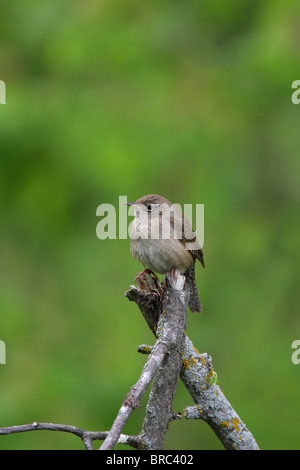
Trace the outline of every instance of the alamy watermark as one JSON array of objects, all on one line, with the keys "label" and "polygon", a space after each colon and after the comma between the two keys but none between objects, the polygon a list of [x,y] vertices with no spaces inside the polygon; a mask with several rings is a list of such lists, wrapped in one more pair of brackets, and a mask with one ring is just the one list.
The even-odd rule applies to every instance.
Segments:
[{"label": "alamy watermark", "polygon": [[6,85],[4,81],[0,80],[0,104],[6,104]]},{"label": "alamy watermark", "polygon": [[[128,225],[128,216],[135,216],[135,238],[150,239],[166,239],[175,238],[180,239],[184,237],[186,240],[186,248],[190,250],[196,250],[202,248],[204,244],[204,204],[183,204],[183,210],[179,204],[174,204],[170,206],[167,204],[152,204],[150,209],[144,205],[134,203],[128,207],[127,196],[119,196],[118,215],[116,208],[112,204],[106,203],[101,204],[97,207],[96,216],[102,217],[96,227],[96,231],[97,237],[101,240],[108,239],[126,239],[130,237],[130,226],[133,222]],[[145,227],[141,222],[146,219],[155,222],[149,224],[149,230],[145,233],[144,229],[139,232],[139,227]],[[191,223],[182,227],[182,216],[183,216]],[[165,217],[158,218],[163,213]],[[193,225],[193,231],[190,229]],[[160,223],[156,223],[158,219]]]},{"label": "alamy watermark", "polygon": [[6,346],[4,341],[0,340],[0,364],[6,364]]},{"label": "alamy watermark", "polygon": [[292,354],[291,359],[293,364],[297,365],[300,364],[300,340],[294,340],[291,346],[293,350],[294,348],[295,350]]},{"label": "alamy watermark", "polygon": [[300,80],[294,80],[291,86],[294,90],[295,89],[297,90],[293,92],[291,96],[291,100],[293,104],[298,105],[300,102]]},{"label": "alamy watermark", "polygon": [[[6,346],[4,341],[0,340],[0,365],[2,364],[6,364]],[[0,80],[0,104],[6,104],[6,86],[4,81]]]}]

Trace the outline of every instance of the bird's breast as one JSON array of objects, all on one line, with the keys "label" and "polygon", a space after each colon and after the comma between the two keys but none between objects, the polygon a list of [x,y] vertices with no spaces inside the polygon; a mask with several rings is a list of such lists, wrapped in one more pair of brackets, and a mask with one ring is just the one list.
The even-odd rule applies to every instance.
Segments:
[{"label": "bird's breast", "polygon": [[193,257],[189,251],[185,249],[185,248],[179,240],[173,239],[145,239],[140,238],[136,239],[131,239],[130,246],[132,256],[137,259],[146,267],[157,273],[164,274],[171,271],[174,268],[178,269],[183,272],[189,267],[193,265],[194,261]]}]

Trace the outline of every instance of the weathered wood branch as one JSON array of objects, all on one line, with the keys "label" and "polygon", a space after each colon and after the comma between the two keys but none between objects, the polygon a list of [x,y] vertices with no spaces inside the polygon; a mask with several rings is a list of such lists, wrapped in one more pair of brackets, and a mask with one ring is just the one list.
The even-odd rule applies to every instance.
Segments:
[{"label": "weathered wood branch", "polygon": [[161,450],[163,446],[169,422],[174,419],[174,414],[172,408],[173,401],[181,368],[181,356],[184,344],[184,333],[186,329],[186,318],[188,298],[188,293],[184,291],[185,277],[178,272],[170,274],[166,279],[167,286],[162,299],[162,311],[157,324],[156,335],[159,341],[163,339],[168,345],[168,353],[160,367],[159,367],[155,376],[146,409],[146,414],[140,435],[141,440],[141,444],[139,448],[155,450]]},{"label": "weathered wood branch", "polygon": [[[201,419],[207,422],[214,431],[226,449],[257,450],[258,446],[254,438],[226,398],[218,384],[217,375],[213,368],[210,355],[200,354],[185,333],[188,293],[184,285],[185,278],[175,270],[167,276],[163,288],[157,278],[153,278],[148,272],[137,278],[138,288],[134,286],[125,294],[128,299],[137,303],[149,327],[157,339],[153,347],[143,345],[139,347],[139,351],[150,355],[136,384],[130,390],[122,405],[110,431],[98,432],[84,430],[74,426],[49,423],[36,423],[0,428],[0,436],[36,430],[48,430],[72,433],[81,438],[87,450],[93,450],[92,441],[97,440],[104,440],[100,450],[113,449],[117,443],[126,444],[137,449],[162,449],[169,421],[180,417],[171,410],[179,376],[194,400],[195,406],[186,407],[184,415],[188,419]],[[146,410],[146,415],[140,434],[136,436],[129,436],[122,433],[125,426],[134,409],[139,406],[141,399],[153,379],[153,383]]]},{"label": "weathered wood branch", "polygon": [[140,287],[145,291],[150,293],[148,305],[151,311],[151,305],[157,304],[158,308],[149,319],[149,324],[158,339],[152,349],[147,362],[138,381],[131,389],[122,405],[107,437],[99,450],[112,450],[118,441],[120,435],[134,409],[140,405],[140,400],[145,393],[153,378],[155,377],[146,410],[146,415],[142,430],[139,436],[139,449],[162,449],[168,424],[173,416],[172,405],[181,366],[181,352],[183,347],[184,333],[186,326],[186,318],[188,295],[184,289],[185,277],[178,272],[174,272],[166,279],[167,287],[164,293],[158,281],[146,273],[139,277],[138,282]]},{"label": "weathered wood branch", "polygon": [[[99,432],[95,431],[89,431],[79,428],[75,426],[62,424],[48,423],[33,422],[33,423],[22,425],[18,425],[0,428],[0,436],[6,436],[12,434],[25,432],[42,430],[63,432],[70,433],[77,436],[81,438],[85,446],[86,450],[93,450],[92,442],[95,440],[103,440],[108,436],[108,431]],[[138,445],[138,437],[121,434],[119,437],[119,443],[126,444],[137,449]]]},{"label": "weathered wood branch", "polygon": [[220,440],[225,448],[231,450],[258,450],[258,446],[254,438],[223,393],[218,383],[217,375],[213,368],[211,358],[208,354],[201,354],[197,351],[188,337],[186,337],[185,346],[182,359],[182,366],[180,374],[181,379],[191,395],[196,405],[192,407],[185,407],[185,417],[189,419],[201,419],[208,423]]},{"label": "weathered wood branch", "polygon": [[[151,353],[136,384],[131,388],[122,405],[110,431],[100,432],[87,431],[73,426],[49,423],[34,423],[26,425],[8,427],[0,429],[0,435],[5,435],[36,430],[47,430],[68,432],[81,437],[86,449],[92,450],[92,440],[104,440],[100,450],[106,450],[113,449],[119,442],[138,449],[158,449],[162,448],[167,427],[169,422],[177,417],[172,411],[172,404],[176,389],[181,367],[181,353],[183,346],[188,296],[184,289],[185,278],[179,273],[173,273],[167,278],[168,286],[164,292],[157,280],[148,275],[143,276],[139,281],[139,285],[144,287],[150,294],[148,300],[148,308],[150,312],[153,305],[151,319],[149,316],[149,326],[158,338],[155,344],[151,349]],[[141,433],[137,436],[126,436],[122,431],[134,409],[140,405],[140,401],[154,377],[155,377],[146,412],[146,416]]]},{"label": "weathered wood branch", "polygon": [[[226,398],[217,382],[217,375],[213,368],[211,358],[207,353],[200,354],[194,346],[190,339],[184,334],[184,346],[182,351],[180,377],[195,402],[195,407],[186,407],[185,414],[186,419],[195,418],[201,419],[207,422],[216,434],[226,449],[253,450],[259,450],[258,446],[253,436]],[[148,279],[139,284],[139,288],[132,286],[130,290],[125,294],[129,300],[136,302],[140,309],[151,331],[156,334],[155,320],[161,313],[161,299],[157,294],[157,281],[154,279],[149,279],[150,275],[146,273],[145,275]]]}]

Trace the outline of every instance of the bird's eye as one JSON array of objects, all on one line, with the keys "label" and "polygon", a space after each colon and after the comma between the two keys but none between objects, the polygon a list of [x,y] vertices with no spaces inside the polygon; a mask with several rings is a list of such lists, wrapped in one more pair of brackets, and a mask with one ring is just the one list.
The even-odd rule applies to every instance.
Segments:
[{"label": "bird's eye", "polygon": [[151,211],[151,205],[148,205],[147,208],[148,211]]}]

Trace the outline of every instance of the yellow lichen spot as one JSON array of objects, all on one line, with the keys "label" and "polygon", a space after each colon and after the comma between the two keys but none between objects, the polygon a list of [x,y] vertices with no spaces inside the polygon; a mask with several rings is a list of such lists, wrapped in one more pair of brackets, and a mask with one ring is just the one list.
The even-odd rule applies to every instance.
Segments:
[{"label": "yellow lichen spot", "polygon": [[183,366],[186,370],[190,369],[191,365],[196,365],[196,360],[191,356],[190,360],[189,360],[186,358],[185,358],[182,360]]},{"label": "yellow lichen spot", "polygon": [[[193,346],[193,348],[196,354],[200,354],[198,350],[197,350],[195,346]],[[201,359],[202,361],[202,356]]]},{"label": "yellow lichen spot", "polygon": [[150,354],[151,350],[151,347],[149,346],[144,346],[140,348],[139,351],[146,354]]},{"label": "yellow lichen spot", "polygon": [[205,360],[203,356],[200,356],[200,359],[203,365],[206,365],[207,361]]},{"label": "yellow lichen spot", "polygon": [[212,376],[213,378],[214,373],[213,369],[210,369],[210,370],[206,377],[206,384],[207,386],[210,385],[210,380]]},{"label": "yellow lichen spot", "polygon": [[221,424],[222,427],[229,427],[229,421],[223,421]]},{"label": "yellow lichen spot", "polygon": [[[238,418],[231,418],[230,422],[228,421],[224,421],[219,425],[223,427],[229,427],[230,425],[230,428],[235,430],[238,433],[240,430],[240,426],[239,428],[240,422]],[[240,438],[241,440],[243,439],[241,438]]]},{"label": "yellow lichen spot", "polygon": [[234,428],[237,433],[240,431],[239,425],[240,423],[238,418],[233,418],[232,417],[231,422]]},{"label": "yellow lichen spot", "polygon": [[200,411],[198,412],[202,414],[203,413],[203,409],[199,406],[201,405],[197,405],[197,410]]}]

